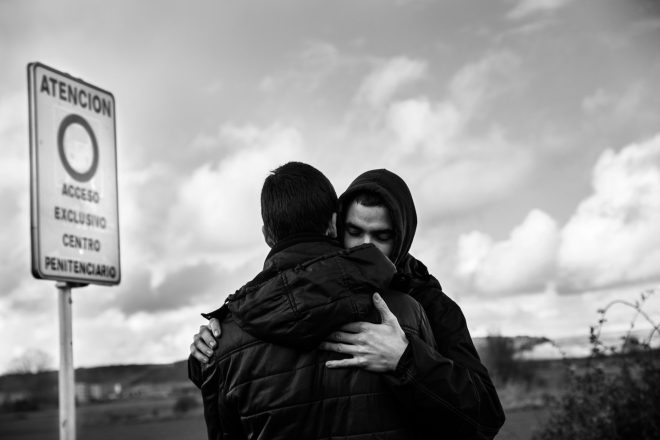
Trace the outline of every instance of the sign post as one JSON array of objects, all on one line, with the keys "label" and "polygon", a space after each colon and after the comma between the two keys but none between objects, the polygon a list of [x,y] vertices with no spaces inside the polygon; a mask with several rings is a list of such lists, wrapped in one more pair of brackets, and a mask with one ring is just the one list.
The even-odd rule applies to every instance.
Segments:
[{"label": "sign post", "polygon": [[115,101],[111,93],[40,63],[31,63],[27,66],[28,78],[30,129],[31,203],[32,274],[36,278],[56,281],[59,300],[60,342],[59,399],[60,417],[60,440],[75,440],[75,388],[73,358],[71,288],[85,286],[89,284],[118,285],[121,277],[119,245]]},{"label": "sign post", "polygon": [[73,361],[72,326],[72,311],[71,286],[65,282],[57,282],[58,291],[60,348],[60,365],[58,377],[59,389],[59,423],[60,439],[76,439],[75,399],[75,385]]}]

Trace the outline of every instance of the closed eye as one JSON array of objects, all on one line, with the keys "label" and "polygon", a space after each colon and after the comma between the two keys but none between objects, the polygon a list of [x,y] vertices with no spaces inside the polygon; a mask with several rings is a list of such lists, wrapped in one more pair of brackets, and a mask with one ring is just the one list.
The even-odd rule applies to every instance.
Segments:
[{"label": "closed eye", "polygon": [[374,234],[375,238],[380,241],[389,241],[393,239],[393,231],[389,230],[386,231],[378,232]]}]

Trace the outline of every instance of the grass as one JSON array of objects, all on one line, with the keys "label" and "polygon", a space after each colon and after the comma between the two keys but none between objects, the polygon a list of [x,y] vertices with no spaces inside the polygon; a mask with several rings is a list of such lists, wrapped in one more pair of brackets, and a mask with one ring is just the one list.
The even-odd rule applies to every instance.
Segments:
[{"label": "grass", "polygon": [[[198,407],[182,415],[175,415],[172,409],[176,399],[142,399],[81,406],[76,409],[77,438],[101,440],[145,440],[206,439],[206,432],[201,409]],[[58,422],[59,416],[57,408],[34,412],[0,414],[0,438],[4,440],[59,440]]]},{"label": "grass", "polygon": [[[179,417],[173,410],[176,398],[160,399],[127,400],[81,406],[76,409],[77,438],[82,439],[107,440],[180,440],[203,440],[207,438],[201,407],[197,407]],[[52,408],[47,410],[19,413],[0,413],[0,440],[59,440],[58,423],[58,409]],[[507,421],[496,440],[530,440],[533,429],[541,424],[547,417],[547,409],[531,406],[519,405],[515,402],[516,396],[525,396],[526,390],[522,387],[512,386],[504,390],[504,395],[510,396],[514,406],[507,409]]]}]

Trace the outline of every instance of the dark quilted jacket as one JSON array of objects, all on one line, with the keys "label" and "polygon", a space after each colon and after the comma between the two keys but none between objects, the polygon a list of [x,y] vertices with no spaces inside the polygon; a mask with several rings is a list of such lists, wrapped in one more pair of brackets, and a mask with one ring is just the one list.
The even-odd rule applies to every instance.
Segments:
[{"label": "dark quilted jacket", "polygon": [[[359,321],[378,322],[371,298],[372,292],[379,291],[409,337],[419,339],[434,346],[432,332],[421,306],[411,296],[388,289],[395,267],[372,245],[345,250],[332,241],[315,237],[299,237],[273,249],[266,260],[263,272],[230,297],[223,307],[209,315],[221,319],[222,337],[218,339],[219,346],[209,364],[201,369],[201,384],[209,439],[249,438],[254,439],[394,439],[415,438],[416,418],[390,389],[389,375],[372,373],[359,369],[327,369],[324,364],[327,360],[340,358],[338,354],[315,349],[328,333],[344,323]],[[200,365],[191,359],[191,372]],[[404,399],[417,399],[407,394]],[[190,378],[197,381],[193,371]]]}]

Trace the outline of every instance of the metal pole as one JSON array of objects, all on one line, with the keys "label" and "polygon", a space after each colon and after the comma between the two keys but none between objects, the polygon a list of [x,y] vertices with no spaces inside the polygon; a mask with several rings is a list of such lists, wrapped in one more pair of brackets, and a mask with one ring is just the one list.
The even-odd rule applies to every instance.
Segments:
[{"label": "metal pole", "polygon": [[58,282],[56,285],[58,289],[59,309],[60,351],[59,386],[59,422],[60,440],[75,440],[76,434],[75,403],[75,387],[73,362],[72,319],[72,306],[71,289],[72,285],[66,282]]}]

